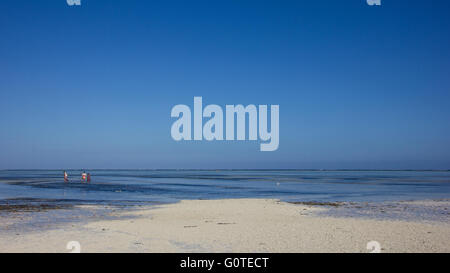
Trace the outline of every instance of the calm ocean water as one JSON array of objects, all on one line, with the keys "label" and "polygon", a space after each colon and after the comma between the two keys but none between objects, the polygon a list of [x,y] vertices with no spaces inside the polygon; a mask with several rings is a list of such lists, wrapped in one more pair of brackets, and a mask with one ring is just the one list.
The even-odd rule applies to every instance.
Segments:
[{"label": "calm ocean water", "polygon": [[286,201],[332,201],[373,202],[384,201],[450,198],[450,171],[318,171],[296,170],[131,170],[89,170],[92,176],[91,184],[80,184],[80,170],[68,170],[70,183],[64,183],[62,170],[0,170],[0,201],[10,203],[30,200],[64,202],[76,204],[137,204],[173,202],[184,199],[254,198],[276,198]]}]

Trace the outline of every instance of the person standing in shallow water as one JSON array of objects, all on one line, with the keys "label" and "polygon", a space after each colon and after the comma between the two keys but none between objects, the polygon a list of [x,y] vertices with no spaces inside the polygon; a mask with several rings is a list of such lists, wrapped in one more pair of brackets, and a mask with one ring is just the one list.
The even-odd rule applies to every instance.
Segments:
[{"label": "person standing in shallow water", "polygon": [[66,171],[64,171],[64,182],[69,182],[68,177],[68,175]]},{"label": "person standing in shallow water", "polygon": [[90,183],[91,181],[91,177],[90,173],[87,173],[87,183]]},{"label": "person standing in shallow water", "polygon": [[82,171],[81,177],[81,181],[84,182],[86,181],[86,178],[87,176],[85,171]]}]

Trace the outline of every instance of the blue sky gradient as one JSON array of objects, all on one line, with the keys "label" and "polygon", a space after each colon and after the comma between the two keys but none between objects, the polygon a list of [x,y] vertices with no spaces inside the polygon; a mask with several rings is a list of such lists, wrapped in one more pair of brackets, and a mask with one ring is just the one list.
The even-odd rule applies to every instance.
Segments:
[{"label": "blue sky gradient", "polygon": [[[334,168],[417,169],[450,169],[450,1],[382,0],[382,7],[368,6],[364,0],[340,1],[224,1],[105,1],[83,0],[80,7],[68,6],[64,0],[56,1],[7,0],[2,2],[0,16],[0,169],[19,168]],[[203,96],[203,104],[280,104],[280,146],[276,152],[259,152],[259,142],[175,142],[170,135],[170,128],[174,120],[170,116],[170,109],[177,104],[193,105],[193,96]]]}]

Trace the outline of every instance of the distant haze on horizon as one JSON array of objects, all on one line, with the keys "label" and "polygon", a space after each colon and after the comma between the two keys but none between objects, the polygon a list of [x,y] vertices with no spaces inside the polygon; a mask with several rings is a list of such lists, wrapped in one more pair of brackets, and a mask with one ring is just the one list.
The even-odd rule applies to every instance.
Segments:
[{"label": "distant haze on horizon", "polygon": [[[365,0],[345,1],[123,1],[103,1],[83,0],[81,6],[68,6],[65,1],[6,0],[0,10],[0,169],[180,169],[433,169],[450,170],[450,1],[382,1],[382,6],[368,6]],[[179,104],[193,105],[193,96],[202,96],[204,105],[280,105],[280,145],[276,152],[259,152],[259,141],[233,142],[223,141],[177,142],[172,139],[170,129],[175,119],[169,117],[172,106]]]}]

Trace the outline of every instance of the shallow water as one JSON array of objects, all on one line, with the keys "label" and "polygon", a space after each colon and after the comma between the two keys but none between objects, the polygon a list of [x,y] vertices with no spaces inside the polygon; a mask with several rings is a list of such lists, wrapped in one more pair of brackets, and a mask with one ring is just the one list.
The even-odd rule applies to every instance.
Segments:
[{"label": "shallow water", "polygon": [[403,200],[444,199],[450,198],[450,171],[321,171],[299,170],[133,170],[87,170],[92,176],[92,182],[88,184],[80,183],[80,170],[68,170],[70,183],[64,183],[62,170],[0,170],[0,203],[10,204],[28,202],[56,202],[74,204],[103,204],[112,205],[145,204],[175,202],[184,199],[254,198],[276,198],[285,201],[319,201],[374,202]]}]

